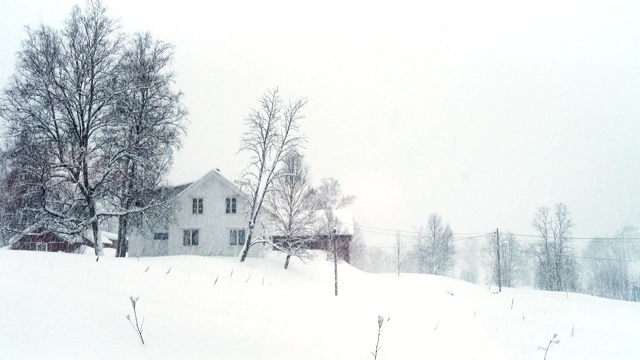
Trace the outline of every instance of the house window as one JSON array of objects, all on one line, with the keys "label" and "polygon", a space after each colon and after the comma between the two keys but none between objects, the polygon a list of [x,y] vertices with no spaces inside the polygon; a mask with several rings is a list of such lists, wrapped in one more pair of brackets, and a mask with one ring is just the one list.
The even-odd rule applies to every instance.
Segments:
[{"label": "house window", "polygon": [[162,233],[154,233],[154,240],[168,240],[168,233],[164,232],[160,232]]},{"label": "house window", "polygon": [[226,213],[229,214],[233,214],[237,213],[237,199],[234,197],[230,198],[226,198]]},{"label": "house window", "polygon": [[245,229],[230,229],[229,233],[230,235],[229,240],[229,244],[232,246],[241,245],[245,245],[246,235]]},{"label": "house window", "polygon": [[193,198],[192,201],[192,213],[195,214],[203,214],[203,199],[201,198]]},{"label": "house window", "polygon": [[35,251],[42,251],[46,252],[47,250],[47,244],[45,243],[36,243]]},{"label": "house window", "polygon": [[197,246],[199,243],[199,230],[195,229],[193,230],[184,230],[183,235],[183,245],[186,246]]}]

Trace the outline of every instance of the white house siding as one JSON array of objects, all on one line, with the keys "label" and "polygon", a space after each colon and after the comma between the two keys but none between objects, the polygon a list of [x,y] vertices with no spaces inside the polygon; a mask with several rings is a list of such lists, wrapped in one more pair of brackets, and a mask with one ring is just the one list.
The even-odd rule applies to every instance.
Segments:
[{"label": "white house siding", "polygon": [[[177,195],[175,199],[173,216],[162,224],[152,226],[153,230],[138,231],[134,243],[130,245],[130,256],[194,255],[236,256],[240,254],[242,246],[238,245],[234,246],[230,245],[230,229],[245,229],[245,235],[248,231],[246,216],[248,206],[233,183],[222,176],[217,170],[213,170],[198,181],[192,184]],[[198,245],[183,245],[184,230],[198,230]],[[237,198],[236,213],[226,213],[226,198]],[[193,214],[192,207],[194,199],[202,199],[203,214]],[[168,240],[155,240],[153,235],[157,232],[168,232]],[[261,246],[251,251],[254,256],[260,252]],[[254,237],[261,234],[260,230]]]}]

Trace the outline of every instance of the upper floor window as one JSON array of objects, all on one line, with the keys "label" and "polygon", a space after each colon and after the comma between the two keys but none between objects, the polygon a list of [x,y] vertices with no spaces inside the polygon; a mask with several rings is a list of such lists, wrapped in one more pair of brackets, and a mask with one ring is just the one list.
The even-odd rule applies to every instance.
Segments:
[{"label": "upper floor window", "polygon": [[192,213],[195,214],[203,214],[203,199],[201,198],[193,198],[192,201]]},{"label": "upper floor window", "polygon": [[237,213],[237,199],[234,197],[230,197],[232,198],[226,198],[226,213],[229,214],[233,214]]},{"label": "upper floor window", "polygon": [[197,246],[199,243],[199,230],[195,229],[190,229],[192,230],[184,230],[183,235],[183,245],[186,246]]},{"label": "upper floor window", "polygon": [[229,244],[233,246],[238,245],[244,245],[245,243],[246,237],[246,233],[245,229],[230,229],[230,233]]}]

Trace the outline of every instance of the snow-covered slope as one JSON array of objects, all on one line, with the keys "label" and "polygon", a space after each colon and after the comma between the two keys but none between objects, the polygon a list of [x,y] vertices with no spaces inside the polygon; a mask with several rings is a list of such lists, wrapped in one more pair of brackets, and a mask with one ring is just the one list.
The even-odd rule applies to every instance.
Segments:
[{"label": "snow-covered slope", "polygon": [[[371,359],[375,344],[378,314],[391,319],[382,334],[378,359],[542,359],[545,352],[537,348],[546,346],[555,332],[561,342],[549,349],[548,359],[640,359],[640,304],[601,299],[582,295],[506,288],[501,294],[494,294],[485,287],[436,276],[404,274],[400,277],[363,273],[345,264],[339,266],[339,297],[334,297],[333,266],[321,252],[313,263],[292,262],[289,270],[282,269],[283,259],[275,255],[262,259],[249,259],[243,265],[233,258],[183,256],[154,258],[101,258],[97,263],[93,257],[62,254],[0,250],[0,359]],[[142,345],[125,316],[132,313],[129,296],[138,296],[138,315],[145,317],[143,332],[146,345]]]}]

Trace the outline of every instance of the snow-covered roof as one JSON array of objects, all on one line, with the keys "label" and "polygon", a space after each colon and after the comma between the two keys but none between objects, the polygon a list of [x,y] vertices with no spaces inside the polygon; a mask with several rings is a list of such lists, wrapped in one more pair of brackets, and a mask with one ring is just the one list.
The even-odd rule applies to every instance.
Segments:
[{"label": "snow-covered roof", "polygon": [[[118,239],[118,234],[116,233],[100,230],[100,236],[103,245],[114,245],[115,243]],[[93,238],[92,232],[88,231],[86,238],[92,243],[94,243]],[[70,240],[70,242],[83,242],[82,238],[78,239]]]},{"label": "snow-covered roof", "polygon": [[101,231],[101,235],[102,243],[105,244],[110,244],[110,245],[114,244],[114,242],[118,240],[118,234],[116,233],[109,232],[105,231]]},{"label": "snow-covered roof", "polygon": [[184,194],[189,192],[190,189],[195,187],[205,179],[211,176],[215,176],[219,179],[229,187],[236,190],[240,192],[236,184],[231,180],[222,175],[219,169],[216,168],[210,171],[202,177],[196,181],[191,183],[185,184],[178,187],[173,187],[180,190],[175,194],[176,198]]}]

